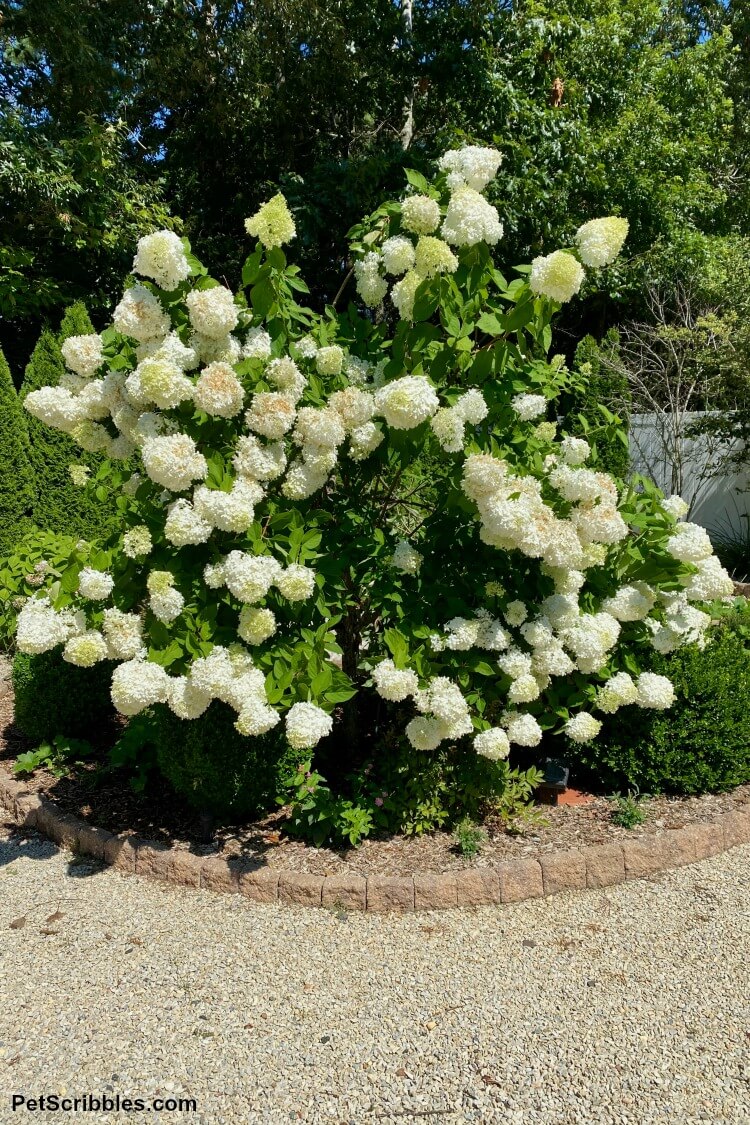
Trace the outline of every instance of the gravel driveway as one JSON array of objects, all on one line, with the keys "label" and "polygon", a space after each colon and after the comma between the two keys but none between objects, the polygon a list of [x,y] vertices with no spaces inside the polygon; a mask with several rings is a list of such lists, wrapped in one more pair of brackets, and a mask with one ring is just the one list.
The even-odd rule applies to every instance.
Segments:
[{"label": "gravel driveway", "polygon": [[[164,886],[83,864],[35,835],[25,840],[0,821],[0,1124],[39,1120],[74,1122],[199,1122],[208,1125],[309,1122],[445,1125],[461,1122],[681,1125],[750,1122],[750,846],[658,878],[611,889],[482,910],[386,917],[253,906],[240,898]],[[11,1095],[46,1095],[197,1099],[197,1112],[35,1112],[11,1109]]]}]

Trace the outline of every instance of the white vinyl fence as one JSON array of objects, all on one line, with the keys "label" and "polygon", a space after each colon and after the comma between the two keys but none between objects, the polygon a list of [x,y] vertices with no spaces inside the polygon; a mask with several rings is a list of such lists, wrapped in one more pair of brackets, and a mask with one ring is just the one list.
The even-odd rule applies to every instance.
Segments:
[{"label": "white vinyl fence", "polygon": [[680,435],[692,422],[706,415],[698,413],[686,413],[680,416],[655,414],[632,415],[630,426],[630,446],[631,466],[634,471],[649,477],[668,495],[677,492],[690,506],[689,519],[711,531],[743,530],[750,515],[750,474],[728,462],[735,447],[717,441],[713,436],[703,435],[694,439],[686,439]]}]

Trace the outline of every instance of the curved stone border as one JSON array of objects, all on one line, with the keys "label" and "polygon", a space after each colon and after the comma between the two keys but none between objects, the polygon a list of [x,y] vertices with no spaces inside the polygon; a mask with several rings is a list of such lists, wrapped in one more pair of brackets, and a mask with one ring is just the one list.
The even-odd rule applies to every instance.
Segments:
[{"label": "curved stone border", "polygon": [[196,855],[188,850],[132,836],[115,835],[59,810],[47,797],[28,791],[22,782],[0,772],[0,803],[18,825],[35,828],[65,848],[100,860],[123,872],[139,874],[185,886],[199,887],[219,892],[240,893],[252,902],[324,907],[373,912],[426,910],[510,903],[574,889],[603,888],[709,858],[735,846],[750,842],[750,803],[709,822],[697,823],[647,838],[542,854],[539,859],[522,858],[500,862],[495,867],[446,874],[418,873],[411,876],[316,875],[263,868],[241,858]]}]

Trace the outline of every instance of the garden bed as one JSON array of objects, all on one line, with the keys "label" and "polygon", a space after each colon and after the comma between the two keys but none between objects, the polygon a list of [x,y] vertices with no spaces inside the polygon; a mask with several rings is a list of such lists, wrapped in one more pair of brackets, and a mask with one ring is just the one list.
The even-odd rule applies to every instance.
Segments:
[{"label": "garden bed", "polygon": [[[284,808],[251,823],[220,826],[208,844],[194,812],[163,783],[154,786],[148,796],[134,794],[116,775],[93,784],[93,769],[85,767],[70,776],[57,777],[43,768],[22,781],[25,791],[46,796],[63,812],[116,835],[135,837],[183,848],[198,856],[237,857],[255,865],[281,871],[323,876],[345,875],[410,876],[416,871],[428,874],[457,873],[469,869],[490,869],[502,862],[603,845],[648,840],[686,826],[708,824],[735,810],[750,808],[750,784],[726,793],[696,797],[652,797],[643,803],[644,822],[628,830],[613,821],[614,803],[603,795],[592,795],[587,803],[578,805],[538,806],[534,822],[513,833],[491,820],[485,826],[486,838],[476,856],[462,856],[451,833],[365,840],[356,850],[317,849],[283,835]],[[12,761],[29,743],[13,725],[13,702],[9,684],[3,680],[6,688],[0,699],[0,773],[12,776]]]}]

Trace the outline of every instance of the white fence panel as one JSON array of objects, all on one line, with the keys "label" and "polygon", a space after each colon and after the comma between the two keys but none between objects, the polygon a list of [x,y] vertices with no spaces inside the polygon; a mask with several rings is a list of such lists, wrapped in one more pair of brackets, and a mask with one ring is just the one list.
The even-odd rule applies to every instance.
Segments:
[{"label": "white fence panel", "polygon": [[[750,517],[750,473],[725,464],[738,445],[718,444],[715,439],[703,435],[693,439],[672,437],[680,429],[655,414],[635,414],[630,419],[630,446],[631,466],[634,471],[649,477],[668,495],[677,491],[691,507],[689,518],[709,531],[727,531],[730,527],[739,530],[745,526],[744,521]],[[696,412],[683,414],[682,429],[706,415]],[[677,471],[674,467],[674,461],[682,462]]]}]

